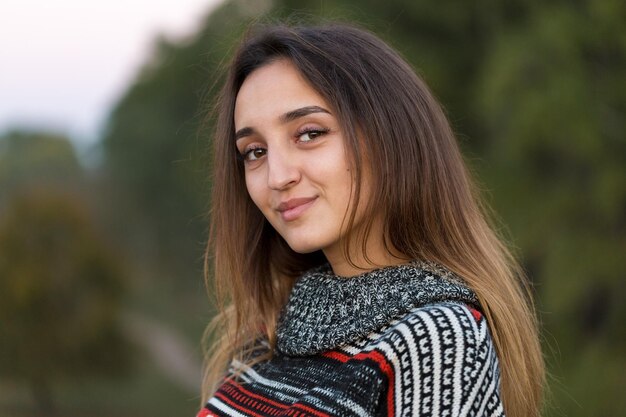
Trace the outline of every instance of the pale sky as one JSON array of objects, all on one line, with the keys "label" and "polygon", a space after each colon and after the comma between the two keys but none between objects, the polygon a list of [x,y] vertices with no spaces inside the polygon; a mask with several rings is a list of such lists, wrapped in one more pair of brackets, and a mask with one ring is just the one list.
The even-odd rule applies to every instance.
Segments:
[{"label": "pale sky", "polygon": [[109,111],[131,81],[139,68],[146,61],[157,34],[163,34],[172,39],[179,39],[194,33],[206,14],[223,0],[68,0],[3,0],[0,4],[0,134],[12,127],[31,127],[50,128],[69,134],[79,146],[86,146],[94,143]]}]

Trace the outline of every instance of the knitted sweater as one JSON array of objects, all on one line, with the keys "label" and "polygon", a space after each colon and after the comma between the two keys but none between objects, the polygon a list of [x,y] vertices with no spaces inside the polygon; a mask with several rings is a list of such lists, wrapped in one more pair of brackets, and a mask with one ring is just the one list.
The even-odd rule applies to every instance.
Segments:
[{"label": "knitted sweater", "polygon": [[456,276],[431,264],[413,262],[405,265],[387,267],[349,278],[334,276],[330,267],[324,266],[308,271],[296,283],[278,322],[276,347],[270,360],[248,367],[234,359],[223,384],[197,416],[317,416],[504,416],[499,390],[499,371],[497,359],[486,321],[480,312],[475,294]]}]

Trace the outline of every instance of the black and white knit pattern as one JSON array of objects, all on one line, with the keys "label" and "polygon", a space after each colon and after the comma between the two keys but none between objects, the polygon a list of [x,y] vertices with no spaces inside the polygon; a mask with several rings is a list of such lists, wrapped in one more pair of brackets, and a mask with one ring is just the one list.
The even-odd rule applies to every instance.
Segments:
[{"label": "black and white knit pattern", "polygon": [[393,319],[401,316],[417,306],[440,301],[456,301],[465,302],[477,306],[478,302],[473,292],[463,284],[459,278],[448,272],[445,278],[432,272],[435,267],[425,263],[413,262],[414,263],[377,269],[354,277],[346,278],[333,275],[329,266],[325,265],[307,272],[298,281],[294,287],[279,323],[277,334],[278,349],[284,353],[294,355],[314,354],[365,336],[372,331],[381,328]]},{"label": "black and white knit pattern", "polygon": [[198,416],[504,416],[499,390],[499,371],[497,359],[486,321],[478,309],[476,297],[458,278],[450,274],[439,275],[423,264],[414,263],[373,271],[354,278],[334,277],[327,266],[306,273],[297,283],[283,312],[277,333],[277,348],[271,360],[249,367],[234,361],[224,383]]}]

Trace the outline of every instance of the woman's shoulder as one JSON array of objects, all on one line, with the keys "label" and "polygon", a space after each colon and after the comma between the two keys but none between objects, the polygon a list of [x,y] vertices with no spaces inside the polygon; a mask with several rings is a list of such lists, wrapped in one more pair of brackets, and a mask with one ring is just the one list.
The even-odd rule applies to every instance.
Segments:
[{"label": "woman's shoulder", "polygon": [[415,308],[359,341],[347,344],[326,356],[365,367],[374,367],[389,383],[389,392],[402,393],[394,399],[394,409],[411,410],[417,415],[475,415],[504,416],[500,395],[500,372],[497,357],[485,317],[474,305],[452,301],[443,301],[425,305]]},{"label": "woman's shoulder", "polygon": [[436,325],[442,325],[446,323],[450,325],[458,325],[468,329],[476,329],[482,325],[488,324],[483,314],[479,308],[471,304],[457,301],[441,301],[420,306],[411,310],[405,315],[397,320],[398,323],[405,322],[414,323],[418,320],[427,321],[431,321]]},{"label": "woman's shoulder", "polygon": [[406,355],[422,358],[432,357],[445,358],[448,362],[455,360],[474,366],[469,362],[497,360],[494,346],[485,317],[481,311],[471,304],[449,301],[444,301],[421,306],[413,309],[401,317],[396,319],[380,330],[371,334],[362,343],[362,349],[392,349],[398,357]]},{"label": "woman's shoulder", "polygon": [[452,302],[439,302],[415,308],[378,333],[370,335],[369,346],[363,346],[365,350],[381,352],[395,374],[403,375],[402,380],[414,382],[409,384],[399,383],[398,390],[404,390],[408,385],[415,394],[410,398],[429,398],[432,403],[440,401],[433,397],[438,392],[442,397],[454,398],[454,408],[463,411],[460,415],[504,415],[500,395],[500,369],[494,345],[485,316],[474,305]]}]

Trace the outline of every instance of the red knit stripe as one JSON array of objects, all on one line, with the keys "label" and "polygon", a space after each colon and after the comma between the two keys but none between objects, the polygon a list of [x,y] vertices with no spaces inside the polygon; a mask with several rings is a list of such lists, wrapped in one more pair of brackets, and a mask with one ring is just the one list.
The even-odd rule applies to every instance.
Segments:
[{"label": "red knit stripe", "polygon": [[240,391],[251,397],[267,403],[279,408],[284,409],[289,407],[289,404],[280,403],[269,399],[258,394],[252,392],[244,388],[239,384],[233,381],[230,381],[230,384]]},{"label": "red knit stripe", "polygon": [[300,403],[295,403],[292,408],[298,408],[303,410],[311,414],[312,415],[319,417],[331,417],[329,414],[319,411]]},{"label": "red knit stripe", "polygon": [[206,408],[202,408],[198,413],[196,417],[216,417],[218,416]]},{"label": "red knit stripe", "polygon": [[394,416],[394,398],[395,382],[393,366],[392,366],[384,355],[377,351],[374,350],[366,353],[361,353],[357,354],[354,358],[360,360],[368,358],[373,360],[378,363],[379,367],[383,373],[387,376],[388,380],[389,388],[387,394],[387,416]]},{"label": "red knit stripe", "polygon": [[[229,404],[243,412],[248,412],[254,416],[259,416],[250,408],[244,408],[243,402],[247,407],[250,404],[254,409],[277,416],[299,416],[310,415],[318,417],[330,417],[330,415],[311,408],[300,403],[296,403],[291,406],[271,400],[261,395],[252,392],[244,388],[232,380],[229,380],[228,385],[224,385],[216,395],[218,397],[229,403]],[[225,396],[225,394],[231,396],[232,400]],[[304,410],[300,412],[294,409],[299,409]],[[241,402],[236,404],[233,400]],[[258,402],[252,399],[260,400]]]},{"label": "red knit stripe", "polygon": [[362,352],[352,357],[343,353],[336,351],[330,351],[323,354],[324,356],[344,363],[351,359],[360,360],[370,359],[376,362],[379,368],[386,376],[388,378],[389,388],[387,395],[387,410],[388,416],[394,416],[394,383],[395,383],[393,366],[389,362],[385,356],[377,351],[373,350],[368,352]]},{"label": "red knit stripe", "polygon": [[474,318],[478,323],[481,320],[482,316],[481,312],[480,312],[476,309],[472,307],[468,306],[468,307]]},{"label": "red knit stripe", "polygon": [[336,360],[343,363],[347,362],[351,357],[338,351],[330,351],[323,353],[323,356]]},{"label": "red knit stripe", "polygon": [[222,400],[238,410],[248,414],[254,417],[263,417],[262,415],[258,414],[254,411],[251,409],[245,407],[233,401],[221,392],[217,392],[214,396]]}]

